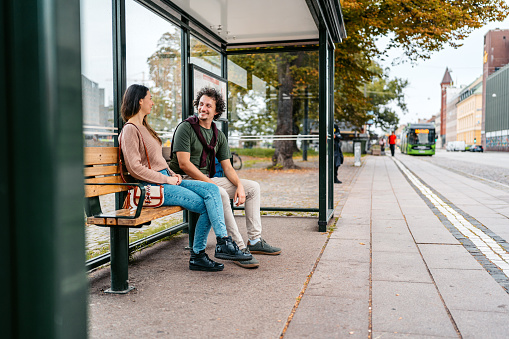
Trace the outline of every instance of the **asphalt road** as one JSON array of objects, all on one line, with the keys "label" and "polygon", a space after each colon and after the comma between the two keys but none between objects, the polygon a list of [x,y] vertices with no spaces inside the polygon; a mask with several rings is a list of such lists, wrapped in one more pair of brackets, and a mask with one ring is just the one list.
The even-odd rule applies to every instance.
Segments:
[{"label": "asphalt road", "polygon": [[[509,153],[503,152],[448,152],[444,150],[438,150],[434,156],[430,157],[416,157],[416,159],[429,162],[433,164],[460,174],[466,175],[478,180],[481,178],[487,179],[488,183],[491,181],[505,185],[509,188]],[[500,188],[505,186],[498,185]]]}]

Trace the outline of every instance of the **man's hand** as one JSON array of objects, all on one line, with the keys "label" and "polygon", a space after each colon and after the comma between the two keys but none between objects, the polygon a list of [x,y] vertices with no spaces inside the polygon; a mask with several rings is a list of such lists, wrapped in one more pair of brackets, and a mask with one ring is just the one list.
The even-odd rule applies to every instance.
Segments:
[{"label": "man's hand", "polygon": [[234,202],[236,206],[239,206],[245,203],[246,197],[245,191],[243,186],[239,181],[239,184],[235,192],[234,198]]}]

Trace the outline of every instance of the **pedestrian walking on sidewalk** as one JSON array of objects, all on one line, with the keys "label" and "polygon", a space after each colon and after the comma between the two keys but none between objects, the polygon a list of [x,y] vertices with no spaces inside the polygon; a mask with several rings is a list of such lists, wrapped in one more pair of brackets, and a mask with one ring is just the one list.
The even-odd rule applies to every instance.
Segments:
[{"label": "pedestrian walking on sidewalk", "polygon": [[341,143],[340,138],[341,140],[340,130],[337,124],[334,124],[334,165],[335,171],[334,178],[334,182],[339,184],[343,183],[338,179],[338,170],[344,160],[344,157],[341,148]]},{"label": "pedestrian walking on sidewalk", "polygon": [[395,153],[396,141],[397,138],[394,131],[392,131],[391,135],[389,137],[389,142],[391,154],[393,157]]},{"label": "pedestrian walking on sidewalk", "polygon": [[130,175],[145,185],[163,186],[164,206],[181,206],[186,209],[200,214],[196,225],[194,241],[189,264],[190,270],[205,271],[223,271],[224,265],[211,260],[205,252],[208,235],[212,226],[216,235],[217,243],[215,251],[215,257],[220,259],[235,260],[252,260],[251,254],[242,252],[237,245],[227,233],[219,189],[216,185],[199,181],[187,180],[182,180],[181,175],[174,173],[169,167],[162,154],[162,143],[160,138],[147,122],[147,118],[154,104],[149,89],[141,85],[131,85],[124,94],[121,109],[122,119],[126,122],[119,137],[119,142],[125,164]]}]

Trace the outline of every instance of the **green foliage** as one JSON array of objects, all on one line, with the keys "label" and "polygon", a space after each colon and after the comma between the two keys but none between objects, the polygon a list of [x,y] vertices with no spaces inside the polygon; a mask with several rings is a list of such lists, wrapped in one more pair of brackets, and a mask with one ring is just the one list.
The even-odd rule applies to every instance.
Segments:
[{"label": "green foliage", "polygon": [[260,158],[270,158],[272,157],[274,153],[274,149],[270,148],[248,148],[250,149],[244,148],[231,148],[231,151],[236,153],[240,155],[241,156],[248,156]]},{"label": "green foliage", "polygon": [[374,120],[374,124],[384,130],[388,131],[397,127],[399,123],[399,118],[394,110],[389,104],[396,103],[403,113],[407,111],[404,99],[403,89],[408,85],[408,81],[406,80],[396,78],[396,79],[389,80],[382,69],[378,65],[374,64],[368,69],[374,74],[371,78],[370,82],[364,86],[365,90],[365,96],[372,108],[369,116]]},{"label": "green foliage", "polygon": [[[241,156],[249,156],[259,158],[272,158],[273,155],[275,150],[272,148],[231,148],[231,151],[236,153],[240,155]],[[316,156],[320,155],[316,151],[312,149],[308,149],[308,156]],[[300,152],[294,152],[293,155],[295,157],[301,157],[302,155],[302,151],[298,151]]]}]

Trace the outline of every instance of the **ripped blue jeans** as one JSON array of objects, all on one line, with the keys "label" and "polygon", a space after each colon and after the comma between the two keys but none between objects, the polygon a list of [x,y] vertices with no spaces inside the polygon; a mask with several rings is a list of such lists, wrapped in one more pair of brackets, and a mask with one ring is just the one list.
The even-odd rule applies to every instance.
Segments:
[{"label": "ripped blue jeans", "polygon": [[[208,234],[212,226],[216,236],[223,237],[227,236],[222,200],[217,186],[210,183],[194,180],[182,180],[181,185],[174,185],[164,184],[164,206],[180,206],[190,211],[195,212],[200,214],[196,226],[193,247],[193,252],[198,253],[206,248]],[[159,172],[168,176],[170,175],[166,169]]]}]

